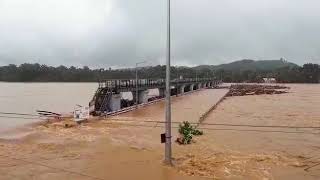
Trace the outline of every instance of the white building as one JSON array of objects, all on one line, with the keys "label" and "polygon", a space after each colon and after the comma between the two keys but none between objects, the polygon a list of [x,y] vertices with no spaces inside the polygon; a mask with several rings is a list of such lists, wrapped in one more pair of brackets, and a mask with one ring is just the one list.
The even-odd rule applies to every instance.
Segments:
[{"label": "white building", "polygon": [[274,78],[263,78],[263,82],[266,83],[276,83],[276,79]]}]

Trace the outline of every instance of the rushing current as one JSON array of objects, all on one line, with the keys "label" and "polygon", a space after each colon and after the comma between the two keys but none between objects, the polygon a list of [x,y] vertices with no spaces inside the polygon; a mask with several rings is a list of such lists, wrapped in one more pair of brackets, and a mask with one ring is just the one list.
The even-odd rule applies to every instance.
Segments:
[{"label": "rushing current", "polygon": [[[5,113],[9,113],[36,114],[36,110],[42,110],[63,113],[72,113],[76,105],[87,106],[89,102],[92,98],[98,86],[98,83],[12,83],[0,82],[0,131],[10,128],[30,123],[40,121],[37,117],[9,115]],[[132,99],[132,93],[122,93],[122,98],[127,99]],[[148,92],[150,97],[158,95],[158,90],[155,89]]]}]

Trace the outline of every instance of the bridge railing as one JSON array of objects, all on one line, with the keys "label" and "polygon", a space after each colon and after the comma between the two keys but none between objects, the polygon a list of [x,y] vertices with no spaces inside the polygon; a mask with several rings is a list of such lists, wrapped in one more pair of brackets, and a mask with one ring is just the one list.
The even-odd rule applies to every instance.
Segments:
[{"label": "bridge railing", "polygon": [[[125,88],[135,88],[136,86],[136,84],[138,84],[138,87],[160,87],[165,86],[165,79],[138,79],[137,83],[136,80],[134,79],[109,79],[111,80],[107,80],[99,82],[99,88],[122,89]],[[203,82],[214,81],[214,79],[210,78],[196,78],[198,79],[192,78],[187,78],[185,79],[175,79],[171,80],[171,84],[173,85],[177,84],[194,83],[199,83]]]}]

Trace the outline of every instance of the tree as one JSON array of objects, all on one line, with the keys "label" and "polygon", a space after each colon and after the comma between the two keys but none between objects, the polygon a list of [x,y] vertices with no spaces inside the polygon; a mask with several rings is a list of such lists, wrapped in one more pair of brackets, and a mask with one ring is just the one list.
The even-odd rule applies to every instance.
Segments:
[{"label": "tree", "polygon": [[319,66],[318,64],[314,64],[308,63],[310,64],[304,64],[303,67],[302,73],[304,77],[304,82],[309,83],[318,83],[319,81],[319,77],[320,71]]}]

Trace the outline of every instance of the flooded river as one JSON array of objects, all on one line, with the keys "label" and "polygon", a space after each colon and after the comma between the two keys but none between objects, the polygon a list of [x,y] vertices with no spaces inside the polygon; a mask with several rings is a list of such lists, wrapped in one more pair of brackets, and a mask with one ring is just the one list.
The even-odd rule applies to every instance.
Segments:
[{"label": "flooded river", "polygon": [[[319,128],[304,129],[294,128],[280,128],[228,126],[221,126],[222,123],[230,124],[264,126],[294,126],[319,127],[320,121],[320,85],[289,85],[291,88],[287,94],[232,97],[226,98],[215,110],[211,112],[199,127],[204,130],[204,136],[196,137],[191,145],[183,146],[173,143],[174,167],[167,167],[162,165],[164,145],[160,143],[160,134],[164,132],[163,124],[142,122],[145,120],[163,120],[164,116],[163,108],[164,103],[160,102],[114,117],[99,121],[90,121],[82,125],[71,128],[65,128],[65,124],[70,121],[44,124],[33,128],[29,134],[21,139],[0,139],[0,166],[1,179],[12,179],[12,177],[20,179],[126,179],[139,179],[143,180],[152,179],[167,180],[184,179],[196,180],[209,179],[306,179],[315,180],[320,178]],[[172,99],[172,120],[180,122],[185,120],[196,122],[201,114],[205,112],[225,93],[223,89],[208,89]],[[179,136],[177,129],[173,128],[173,141]],[[210,124],[220,124],[220,126],[212,126]]]},{"label": "flooded river", "polygon": [[[30,130],[22,138],[10,137],[0,138],[0,166],[1,164],[0,173],[3,179],[9,179],[12,177],[17,177],[21,179],[44,179],[48,180],[61,179],[132,179],[150,180],[148,179],[168,180],[183,179],[198,180],[207,179],[202,177],[193,177],[183,173],[179,173],[176,169],[169,167],[163,166],[162,162],[163,158],[162,144],[160,144],[159,137],[163,131],[162,127],[155,124],[154,128],[150,129],[149,125],[140,121],[148,119],[163,121],[164,113],[164,102],[162,101],[139,109],[113,118],[124,120],[125,124],[113,123],[112,118],[108,118],[105,120],[89,122],[74,128],[65,128],[62,122],[52,123],[36,126]],[[200,116],[213,106],[228,91],[218,89],[195,91],[186,95],[172,98],[173,121],[181,121],[187,120],[196,122]],[[138,122],[136,127],[130,126],[129,120]],[[28,163],[22,163],[22,159],[28,159]],[[173,133],[175,139],[177,136],[176,129]],[[11,157],[15,157],[13,162]],[[60,171],[61,168],[66,171]]]},{"label": "flooded river", "polygon": [[[92,98],[98,86],[98,83],[10,83],[0,82],[0,112],[8,112],[28,114],[36,114],[36,110],[43,110],[61,113],[68,113],[72,112],[77,104],[84,106],[87,106],[89,102]],[[0,114],[0,132],[9,128],[15,127],[30,123],[40,121],[37,117],[22,116],[17,117],[13,115]],[[158,89],[153,89],[149,91],[149,97],[155,96],[159,94]],[[127,92],[122,94],[122,98],[127,99],[132,99],[132,93]]]},{"label": "flooded river", "polygon": [[[97,83],[6,83],[2,82],[0,85],[0,112],[9,112],[31,114],[36,114],[36,110],[44,110],[56,112],[67,113],[72,112],[76,104],[87,105],[94,93],[98,85]],[[25,117],[21,118],[8,117],[8,115],[0,114],[0,131],[6,129],[26,124],[32,122],[39,121],[38,118]]]}]

